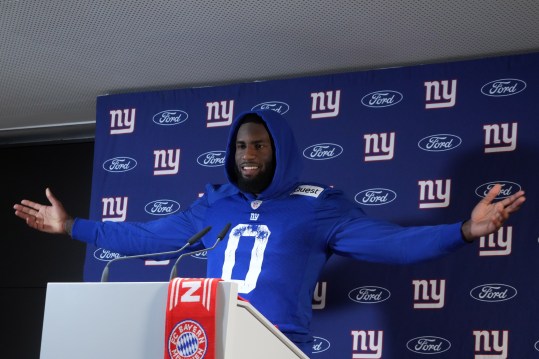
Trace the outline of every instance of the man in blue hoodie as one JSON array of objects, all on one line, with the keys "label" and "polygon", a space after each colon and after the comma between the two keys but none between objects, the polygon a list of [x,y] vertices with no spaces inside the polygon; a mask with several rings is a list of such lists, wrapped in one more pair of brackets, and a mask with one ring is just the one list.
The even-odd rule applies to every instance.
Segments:
[{"label": "man in blue hoodie", "polygon": [[474,208],[469,219],[463,222],[433,226],[403,227],[384,221],[370,218],[340,191],[321,184],[299,182],[301,159],[293,134],[283,117],[276,112],[268,110],[245,113],[237,117],[232,124],[227,146],[225,166],[228,183],[220,185],[207,185],[204,196],[196,201],[185,211],[145,223],[123,222],[100,222],[70,217],[48,188],[45,193],[52,205],[48,206],[25,200],[14,206],[15,214],[25,220],[30,227],[49,233],[66,233],[79,240],[128,255],[177,250],[184,244],[177,238],[188,238],[209,225],[216,231],[202,239],[192,250],[212,246],[218,231],[230,222],[232,226],[228,235],[216,249],[208,253],[207,276],[237,281],[240,293],[308,355],[312,352],[313,337],[310,328],[312,313],[311,307],[313,292],[323,266],[333,253],[361,260],[386,263],[411,263],[436,257],[452,252],[476,238],[495,232],[512,213],[519,209],[525,198],[522,191],[500,201],[492,203],[502,188],[497,184]]}]

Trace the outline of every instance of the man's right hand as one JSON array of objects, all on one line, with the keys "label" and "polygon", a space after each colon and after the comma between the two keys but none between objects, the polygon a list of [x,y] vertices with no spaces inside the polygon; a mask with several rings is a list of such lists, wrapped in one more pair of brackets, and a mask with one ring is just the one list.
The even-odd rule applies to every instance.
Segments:
[{"label": "man's right hand", "polygon": [[45,193],[51,205],[44,205],[28,200],[22,200],[20,204],[15,204],[13,208],[15,209],[15,215],[25,220],[28,226],[43,232],[59,234],[67,234],[66,229],[66,223],[70,224],[72,221],[72,217],[67,213],[62,204],[52,193],[48,187]]}]

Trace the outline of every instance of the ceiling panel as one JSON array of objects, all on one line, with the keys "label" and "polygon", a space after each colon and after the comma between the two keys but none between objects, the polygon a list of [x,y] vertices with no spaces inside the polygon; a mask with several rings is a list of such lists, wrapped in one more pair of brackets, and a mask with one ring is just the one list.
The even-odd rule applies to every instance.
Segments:
[{"label": "ceiling panel", "polygon": [[95,102],[99,95],[115,93],[224,84],[440,62],[539,51],[539,1],[480,1],[474,0],[438,1],[369,0],[355,1],[323,0],[301,1],[222,1],[210,0],[188,1],[59,1],[0,1],[0,144],[92,137],[95,124]]}]

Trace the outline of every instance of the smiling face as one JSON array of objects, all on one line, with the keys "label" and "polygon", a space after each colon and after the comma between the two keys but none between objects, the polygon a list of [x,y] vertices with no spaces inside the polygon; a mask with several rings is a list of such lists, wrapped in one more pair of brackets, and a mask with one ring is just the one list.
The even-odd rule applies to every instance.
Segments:
[{"label": "smiling face", "polygon": [[236,138],[235,158],[238,187],[243,191],[258,194],[268,187],[273,178],[275,168],[272,142],[268,132],[263,124],[254,122],[248,122],[241,125],[238,130]]}]

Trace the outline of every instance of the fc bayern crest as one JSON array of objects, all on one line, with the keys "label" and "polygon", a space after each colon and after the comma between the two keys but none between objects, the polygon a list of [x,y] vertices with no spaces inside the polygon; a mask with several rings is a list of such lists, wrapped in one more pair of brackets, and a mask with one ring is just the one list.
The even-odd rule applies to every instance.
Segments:
[{"label": "fc bayern crest", "polygon": [[259,208],[262,203],[263,202],[259,200],[255,200],[251,202],[251,206],[253,210],[257,210],[255,209]]},{"label": "fc bayern crest", "polygon": [[176,325],[170,334],[168,341],[168,350],[170,358],[177,359],[200,359],[204,358],[208,346],[206,333],[203,327],[195,321],[191,320],[184,320]]}]

